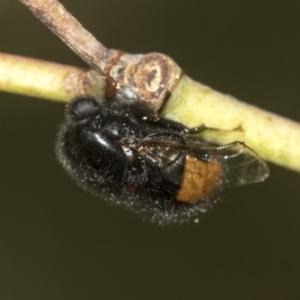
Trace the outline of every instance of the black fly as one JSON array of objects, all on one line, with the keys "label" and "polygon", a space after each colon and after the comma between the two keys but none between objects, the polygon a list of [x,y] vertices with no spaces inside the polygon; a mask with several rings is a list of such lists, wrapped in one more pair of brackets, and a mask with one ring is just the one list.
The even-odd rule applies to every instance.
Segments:
[{"label": "black fly", "polygon": [[268,167],[257,154],[241,142],[235,142],[222,146],[211,145],[195,138],[195,134],[198,130],[190,129],[179,123],[162,119],[156,122],[147,120],[142,110],[135,105],[126,105],[110,100],[82,97],[72,101],[66,108],[66,121],[61,127],[57,141],[56,150],[59,160],[68,173],[84,188],[114,204],[123,206],[141,214],[151,221],[159,224],[182,223],[197,219],[199,213],[205,211],[216,199],[217,193],[224,188],[262,181],[269,175]]}]

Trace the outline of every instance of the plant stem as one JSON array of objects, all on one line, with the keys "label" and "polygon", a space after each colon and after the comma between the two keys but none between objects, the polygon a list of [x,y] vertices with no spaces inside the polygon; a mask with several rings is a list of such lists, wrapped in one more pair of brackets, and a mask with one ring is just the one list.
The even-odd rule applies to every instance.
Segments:
[{"label": "plant stem", "polygon": [[39,60],[30,58],[1,53],[0,54],[0,90],[10,92],[41,98],[57,101],[67,101],[78,95],[82,94],[95,96],[99,94],[104,90],[105,82],[101,76],[96,72],[91,70],[49,62]]},{"label": "plant stem", "polygon": [[[207,130],[202,133],[201,137],[210,142],[221,144],[225,144],[235,141],[243,141],[265,159],[274,163],[291,169],[300,172],[300,124],[250,105],[237,100],[231,96],[222,94],[185,76],[184,76],[173,92],[162,113],[163,117],[172,119],[182,123],[189,127],[196,127],[204,123],[208,127],[218,128],[231,131],[227,133]],[[236,130],[231,130],[240,127]]]},{"label": "plant stem", "polygon": [[[203,132],[202,138],[208,141],[223,144],[237,140],[242,141],[259,153],[262,157],[271,162],[291,169],[300,172],[300,124],[236,100],[232,97],[219,93],[185,76],[180,77],[180,68],[169,58],[160,54],[137,55],[123,54],[116,50],[107,49],[82,27],[80,23],[56,0],[19,0],[37,17],[95,70],[93,71],[4,54],[0,54],[0,89],[5,91],[12,92],[60,101],[66,101],[79,94],[100,95],[104,96],[104,92],[106,84],[110,78],[117,84],[113,87],[122,97],[127,95],[153,103],[158,100],[159,105],[164,103],[167,94],[172,93],[162,111],[162,116],[178,121],[190,127],[194,127],[203,124],[209,127],[231,130],[227,134],[208,130]],[[100,75],[96,71],[106,76],[106,80]],[[232,130],[239,126],[240,130]]]},{"label": "plant stem", "polygon": [[118,55],[119,51],[111,49],[107,49],[72,16],[59,1],[55,0],[18,0],[23,4],[43,23],[67,45],[92,68],[104,73],[108,61],[112,60]]}]

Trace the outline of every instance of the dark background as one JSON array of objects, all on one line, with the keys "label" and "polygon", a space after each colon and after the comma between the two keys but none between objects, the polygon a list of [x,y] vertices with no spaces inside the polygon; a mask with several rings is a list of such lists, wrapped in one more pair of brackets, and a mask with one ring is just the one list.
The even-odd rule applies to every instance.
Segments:
[{"label": "dark background", "polygon": [[[53,150],[58,124],[63,121],[64,104],[10,94],[0,93],[0,135],[1,139],[0,176],[0,298],[5,300],[22,299],[191,299],[300,299],[300,174],[270,164],[271,176],[265,183],[227,190],[223,194],[223,201],[205,215],[199,224],[182,227],[160,228],[141,221],[139,217],[123,210],[109,207],[106,203],[82,191],[64,172],[57,162]],[[258,1],[142,0],[62,0],[63,4],[97,37],[108,47],[123,49],[133,53],[162,52],[171,55],[192,78],[245,101],[300,122],[300,58],[300,1]],[[11,0],[0,0],[0,51],[85,67],[83,62],[19,3]]]}]

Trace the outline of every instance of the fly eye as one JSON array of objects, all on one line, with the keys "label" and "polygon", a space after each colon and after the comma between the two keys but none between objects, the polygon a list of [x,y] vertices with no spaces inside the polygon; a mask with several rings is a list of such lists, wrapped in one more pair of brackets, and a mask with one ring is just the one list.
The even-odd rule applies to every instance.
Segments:
[{"label": "fly eye", "polygon": [[79,98],[74,100],[70,105],[67,110],[67,115],[74,121],[79,121],[90,118],[91,117],[95,115],[99,112],[98,104],[95,99],[86,97],[84,98]]}]

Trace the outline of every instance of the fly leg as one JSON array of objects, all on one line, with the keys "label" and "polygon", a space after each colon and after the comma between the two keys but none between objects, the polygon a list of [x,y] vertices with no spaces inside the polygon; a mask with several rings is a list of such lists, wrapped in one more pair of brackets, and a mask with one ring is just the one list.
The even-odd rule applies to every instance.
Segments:
[{"label": "fly leg", "polygon": [[208,127],[204,124],[201,125],[196,127],[189,128],[188,131],[189,134],[200,134],[205,131],[213,131],[221,133],[230,133],[236,131],[243,131],[243,129],[241,125],[237,126],[236,128],[230,129],[223,129],[211,127]]},{"label": "fly leg", "polygon": [[194,135],[203,133],[205,131],[212,131],[220,133],[231,133],[237,131],[243,131],[242,125],[240,125],[232,129],[223,129],[211,127],[209,127],[204,124],[203,124],[199,126],[190,128],[186,126],[181,123],[167,119],[160,119],[158,123],[159,123],[159,125],[166,128],[177,132],[185,135],[188,134]]}]

